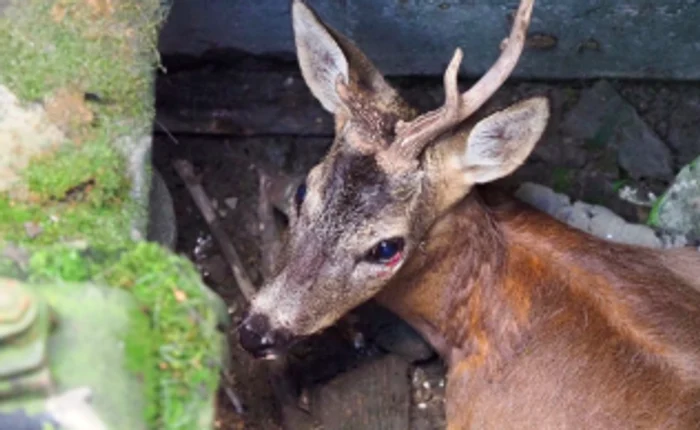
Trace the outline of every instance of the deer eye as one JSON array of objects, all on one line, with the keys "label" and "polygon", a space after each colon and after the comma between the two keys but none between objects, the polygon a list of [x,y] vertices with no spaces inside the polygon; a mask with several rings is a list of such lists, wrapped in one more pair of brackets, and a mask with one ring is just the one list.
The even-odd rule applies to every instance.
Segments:
[{"label": "deer eye", "polygon": [[300,207],[303,202],[306,195],[306,185],[307,184],[303,183],[298,186],[298,187],[295,194],[295,198],[294,199],[297,210],[299,210]]},{"label": "deer eye", "polygon": [[393,265],[399,262],[404,246],[404,240],[401,238],[391,238],[393,239],[384,240],[375,245],[368,253],[366,259],[370,262],[389,265]]}]

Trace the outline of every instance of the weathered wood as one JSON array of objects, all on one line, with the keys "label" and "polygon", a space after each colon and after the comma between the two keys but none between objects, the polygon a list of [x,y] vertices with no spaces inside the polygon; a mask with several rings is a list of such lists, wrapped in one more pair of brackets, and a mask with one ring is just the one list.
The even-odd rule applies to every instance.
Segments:
[{"label": "weathered wood", "polygon": [[[700,5],[697,0],[665,0],[651,1],[629,0],[608,1],[592,0],[538,0],[534,10],[530,33],[530,44],[514,73],[514,77],[553,79],[615,77],[669,79],[700,79],[700,50],[699,37]],[[352,0],[334,1],[308,0],[329,23],[355,40],[384,73],[391,75],[440,75],[455,48],[461,45],[466,55],[462,70],[464,76],[479,76],[487,70],[499,53],[498,46],[508,32],[510,15],[518,3],[514,0],[457,0],[435,1],[399,0]],[[280,54],[290,58],[294,51],[288,1],[273,0],[247,1],[213,0],[178,0],[174,5],[161,37],[160,49],[164,55],[177,54],[199,55],[214,47],[221,49],[236,49],[256,54]]]},{"label": "weathered wood", "polygon": [[[268,64],[261,60],[247,57],[249,61],[234,70],[212,72],[205,70],[186,71],[160,76],[156,83],[156,132],[166,130],[171,133],[201,134],[237,136],[271,135],[330,137],[334,135],[333,118],[314,97],[304,82],[296,63],[274,62]],[[444,92],[442,79],[407,79],[389,78],[391,82],[412,105],[421,110],[434,109],[443,102]],[[462,87],[469,85],[469,81],[463,81]]]},{"label": "weathered wood", "polygon": [[[156,83],[156,132],[166,131],[173,134],[201,134],[219,136],[295,136],[328,138],[329,144],[334,133],[333,117],[322,108],[304,82],[296,64],[281,62],[266,63],[261,60],[248,57],[249,62],[234,70],[212,72],[205,70],[183,71],[159,77]],[[420,111],[436,108],[444,102],[444,89],[442,79],[432,79],[388,78],[389,82],[400,92],[403,97]],[[483,110],[487,111],[496,106],[504,106],[524,97],[552,91],[554,87],[548,84],[506,83],[501,91],[497,92]],[[473,81],[463,80],[459,86],[465,90]]]},{"label": "weathered wood", "polygon": [[156,85],[157,127],[163,127],[171,133],[196,133],[220,135],[272,135],[276,134],[318,136],[329,136],[333,134],[333,119],[313,97],[303,81],[298,71],[283,72],[250,72],[234,71],[213,73],[206,71],[191,71],[160,77]]},{"label": "weathered wood", "polygon": [[376,429],[389,430],[405,430],[409,428],[410,393],[409,366],[404,360],[392,355],[387,355],[344,374],[313,391],[311,397],[312,412],[320,421],[324,430],[372,430]]}]

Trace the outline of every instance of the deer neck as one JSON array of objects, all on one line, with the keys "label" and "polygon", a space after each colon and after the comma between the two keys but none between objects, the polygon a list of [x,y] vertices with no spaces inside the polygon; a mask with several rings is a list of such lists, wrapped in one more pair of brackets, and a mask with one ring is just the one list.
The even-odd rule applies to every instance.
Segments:
[{"label": "deer neck", "polygon": [[537,270],[527,256],[512,251],[508,245],[502,227],[475,190],[469,196],[436,222],[427,234],[422,247],[400,272],[395,280],[377,296],[378,302],[391,310],[417,329],[448,363],[467,360],[475,366],[495,365],[516,352],[522,343],[531,305],[528,294],[506,274],[515,272],[521,277],[528,277],[527,270]]}]

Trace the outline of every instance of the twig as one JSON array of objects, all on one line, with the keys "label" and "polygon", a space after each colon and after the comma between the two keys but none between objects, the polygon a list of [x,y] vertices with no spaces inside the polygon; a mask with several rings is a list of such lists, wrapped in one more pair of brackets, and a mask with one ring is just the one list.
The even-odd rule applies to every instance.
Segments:
[{"label": "twig", "polygon": [[227,371],[223,370],[221,372],[224,378],[224,390],[226,394],[233,406],[235,410],[238,415],[242,415],[246,412],[242,402],[238,396],[233,389],[234,383]]},{"label": "twig", "polygon": [[[225,258],[230,265],[238,286],[246,301],[250,301],[256,290],[250,278],[246,272],[239,256],[221,225],[210,200],[195,174],[193,167],[187,160],[176,160],[173,164],[177,172],[184,182],[194,201],[208,225],[212,234],[217,241]],[[225,392],[237,414],[242,416],[245,412],[243,404],[239,397],[233,389],[233,383],[225,368],[220,372],[223,377],[224,383],[222,384]]]},{"label": "twig", "polygon": [[247,301],[250,301],[257,290],[244,268],[241,260],[238,254],[221,224],[213,208],[211,201],[208,197],[199,180],[194,173],[193,165],[185,160],[176,160],[173,164],[176,170],[185,183],[187,188],[205,220],[206,221],[213,236],[218,243],[225,258],[231,267],[233,273],[239,288]]},{"label": "twig", "polygon": [[166,126],[156,119],[154,121],[166,134],[171,140],[173,143],[178,144],[180,143],[176,137],[169,131]]},{"label": "twig", "polygon": [[[187,160],[176,160],[173,164],[176,170],[185,183],[194,201],[208,225],[212,234],[219,244],[221,250],[232,269],[234,276],[243,295],[248,302],[256,292],[256,288],[247,274],[235,249],[221,225],[219,220],[207,195],[194,171],[193,166]],[[279,254],[279,231],[274,222],[273,204],[270,198],[271,188],[281,182],[269,177],[259,169],[260,179],[260,198],[258,208],[262,229],[263,255],[269,255],[264,261],[264,269],[267,276],[276,265]],[[271,385],[276,398],[286,413],[298,415],[297,420],[304,418],[304,414],[300,414],[294,408],[290,409],[294,404],[293,386],[286,374],[287,361],[284,357],[268,364]],[[232,388],[233,383],[226,371],[222,370],[222,374],[225,380],[224,390],[236,411],[241,416],[244,412],[243,404]],[[286,182],[282,180],[282,186],[292,186]]]},{"label": "twig", "polygon": [[274,209],[270,199],[270,189],[272,185],[270,177],[262,169],[258,169],[259,181],[258,217],[260,224],[260,233],[263,277],[268,280],[272,275],[277,267],[280,254],[280,232],[275,220]]}]

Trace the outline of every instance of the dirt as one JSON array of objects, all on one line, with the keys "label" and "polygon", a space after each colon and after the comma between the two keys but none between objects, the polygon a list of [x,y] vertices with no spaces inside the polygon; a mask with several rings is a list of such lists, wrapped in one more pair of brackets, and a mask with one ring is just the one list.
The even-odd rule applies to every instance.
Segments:
[{"label": "dirt", "polygon": [[0,141],[5,145],[9,145],[9,150],[0,152],[0,192],[7,191],[13,191],[13,197],[23,201],[29,197],[28,189],[17,189],[21,183],[19,174],[29,163],[32,158],[40,156],[60,146],[65,140],[65,134],[48,119],[46,110],[39,106],[26,106],[19,102],[18,98],[6,88],[0,85],[0,111],[2,115],[0,119]]},{"label": "dirt", "polygon": [[44,105],[48,119],[64,131],[68,131],[76,129],[82,126],[93,122],[95,115],[86,102],[84,92],[69,88],[61,88],[45,101]]}]

